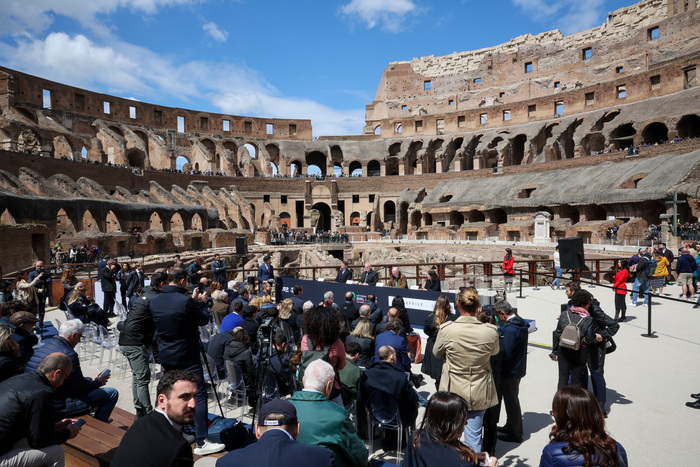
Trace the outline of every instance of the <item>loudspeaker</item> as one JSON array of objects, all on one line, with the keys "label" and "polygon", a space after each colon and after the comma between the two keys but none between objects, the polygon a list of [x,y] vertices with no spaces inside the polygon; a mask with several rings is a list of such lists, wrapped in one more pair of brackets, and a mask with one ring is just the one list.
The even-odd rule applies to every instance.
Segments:
[{"label": "loudspeaker", "polygon": [[248,254],[247,249],[247,238],[245,237],[236,237],[236,254],[239,255],[246,255]]},{"label": "loudspeaker", "polygon": [[558,239],[558,243],[560,258],[561,269],[582,269],[584,264],[584,260],[583,239],[579,237],[571,237],[571,238]]}]

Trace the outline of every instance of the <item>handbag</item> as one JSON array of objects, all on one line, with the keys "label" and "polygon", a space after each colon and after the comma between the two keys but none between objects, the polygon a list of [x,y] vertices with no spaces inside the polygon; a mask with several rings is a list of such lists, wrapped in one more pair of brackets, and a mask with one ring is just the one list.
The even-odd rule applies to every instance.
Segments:
[{"label": "handbag", "polygon": [[612,337],[607,337],[605,340],[605,353],[608,354],[613,353],[616,349],[617,347],[615,342]]}]

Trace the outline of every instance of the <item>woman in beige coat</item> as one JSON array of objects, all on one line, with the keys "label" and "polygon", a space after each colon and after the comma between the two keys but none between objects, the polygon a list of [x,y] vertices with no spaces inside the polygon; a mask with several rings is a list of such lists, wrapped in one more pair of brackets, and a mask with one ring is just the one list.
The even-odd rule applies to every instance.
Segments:
[{"label": "woman in beige coat", "polygon": [[454,321],[445,322],[440,329],[434,347],[433,352],[436,357],[444,360],[439,390],[452,392],[461,396],[467,401],[469,410],[468,422],[465,428],[465,444],[477,452],[481,452],[483,416],[486,410],[498,403],[497,395],[490,364],[490,357],[499,352],[499,338],[497,328],[493,325],[480,322],[477,317],[481,310],[478,293],[472,287],[461,291],[457,300],[457,308],[461,316]]},{"label": "woman in beige coat", "polygon": [[28,311],[35,313],[39,300],[35,285],[40,280],[44,273],[43,272],[39,273],[35,279],[31,283],[27,281],[28,271],[24,271],[19,273],[16,279],[14,286],[18,294],[18,298],[28,304]]}]

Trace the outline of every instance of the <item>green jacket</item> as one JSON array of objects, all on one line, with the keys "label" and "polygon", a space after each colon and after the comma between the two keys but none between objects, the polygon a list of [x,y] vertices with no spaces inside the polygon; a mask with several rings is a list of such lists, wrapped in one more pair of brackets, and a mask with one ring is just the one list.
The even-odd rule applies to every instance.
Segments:
[{"label": "green jacket", "polygon": [[337,467],[366,467],[368,462],[368,452],[363,441],[359,438],[346,410],[329,400],[322,393],[307,391],[297,391],[290,400],[297,410],[297,417],[300,424],[298,442],[324,447],[331,450]]},{"label": "green jacket", "polygon": [[352,393],[353,399],[356,399],[360,380],[362,376],[362,370],[350,357],[346,355],[346,364],[344,368],[338,372],[341,384],[345,384]]}]

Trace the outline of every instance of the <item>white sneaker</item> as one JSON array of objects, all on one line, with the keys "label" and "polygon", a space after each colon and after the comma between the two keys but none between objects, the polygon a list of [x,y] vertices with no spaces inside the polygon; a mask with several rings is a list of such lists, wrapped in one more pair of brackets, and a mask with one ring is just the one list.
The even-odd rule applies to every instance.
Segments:
[{"label": "white sneaker", "polygon": [[631,301],[628,305],[628,307],[636,307],[637,305],[636,303],[632,302]]},{"label": "white sneaker", "polygon": [[203,456],[223,451],[225,448],[225,444],[215,443],[206,439],[202,446],[196,446],[193,451],[195,455]]},{"label": "white sneaker", "polygon": [[195,442],[195,436],[190,434],[184,433],[182,433],[183,436],[187,443],[191,444]]}]

